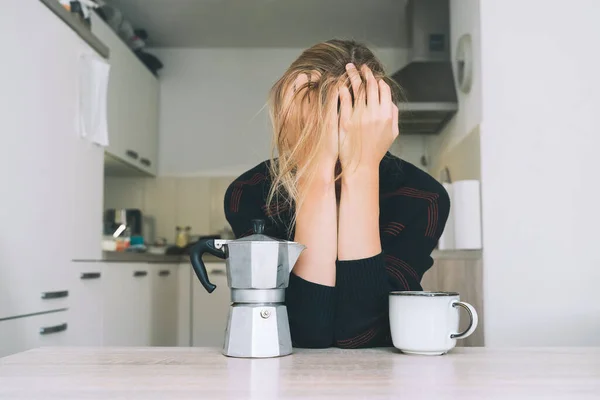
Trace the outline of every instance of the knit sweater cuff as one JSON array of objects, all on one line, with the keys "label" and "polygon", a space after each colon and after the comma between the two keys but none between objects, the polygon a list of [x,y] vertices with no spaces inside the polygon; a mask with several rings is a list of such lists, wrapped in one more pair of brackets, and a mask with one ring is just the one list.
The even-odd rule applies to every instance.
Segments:
[{"label": "knit sweater cuff", "polygon": [[338,261],[336,269],[336,285],[338,289],[338,301],[347,302],[361,302],[368,298],[381,298],[381,296],[387,296],[390,290],[383,253],[377,255],[369,258],[347,261]]},{"label": "knit sweater cuff", "polygon": [[333,320],[335,312],[336,288],[322,285],[305,280],[291,272],[289,284],[286,294],[286,301],[288,308],[297,309],[303,309],[304,313],[310,315],[317,320],[326,323]]}]

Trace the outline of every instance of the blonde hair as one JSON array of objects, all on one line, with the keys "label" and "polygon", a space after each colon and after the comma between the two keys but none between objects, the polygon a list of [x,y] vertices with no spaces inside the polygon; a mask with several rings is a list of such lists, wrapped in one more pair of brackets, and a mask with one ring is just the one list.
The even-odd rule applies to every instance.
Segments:
[{"label": "blonde hair", "polygon": [[[376,79],[383,79],[392,89],[394,101],[399,94],[397,84],[387,77],[381,63],[367,47],[354,41],[344,40],[329,40],[315,45],[304,51],[290,66],[284,74],[273,86],[269,95],[269,110],[273,129],[272,152],[272,159],[270,163],[271,187],[267,200],[267,210],[275,210],[275,214],[286,209],[300,209],[304,199],[298,190],[298,183],[301,178],[304,182],[312,182],[320,167],[316,162],[327,136],[328,128],[327,121],[331,121],[331,112],[337,112],[337,108],[329,106],[332,101],[337,101],[337,89],[341,83],[350,88],[350,84],[345,67],[348,63],[353,63],[359,71],[362,65],[368,66]],[[309,78],[301,87],[295,87],[296,80],[303,73]],[[339,170],[334,179],[339,179],[344,172]],[[295,215],[293,215],[289,230],[295,223]]]}]

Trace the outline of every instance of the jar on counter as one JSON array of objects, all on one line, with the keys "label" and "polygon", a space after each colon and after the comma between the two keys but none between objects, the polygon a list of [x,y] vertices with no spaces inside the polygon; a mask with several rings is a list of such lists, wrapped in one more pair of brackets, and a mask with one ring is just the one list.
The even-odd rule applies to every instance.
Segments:
[{"label": "jar on counter", "polygon": [[189,226],[182,228],[178,226],[176,228],[176,239],[175,243],[177,247],[183,248],[187,246],[189,242],[189,239],[191,231],[191,227]]}]

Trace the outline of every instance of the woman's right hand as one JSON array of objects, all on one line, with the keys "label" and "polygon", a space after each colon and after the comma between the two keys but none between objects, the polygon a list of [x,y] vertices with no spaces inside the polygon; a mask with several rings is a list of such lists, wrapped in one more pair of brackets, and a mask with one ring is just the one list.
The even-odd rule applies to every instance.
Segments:
[{"label": "woman's right hand", "polygon": [[348,64],[346,67],[354,96],[354,104],[349,90],[346,86],[340,87],[340,127],[339,132],[340,146],[340,161],[345,174],[352,173],[360,167],[370,171],[378,171],[380,162],[399,133],[398,124],[398,107],[393,103],[390,87],[382,80],[376,80],[371,70],[364,64],[361,69],[362,76],[353,64]]}]

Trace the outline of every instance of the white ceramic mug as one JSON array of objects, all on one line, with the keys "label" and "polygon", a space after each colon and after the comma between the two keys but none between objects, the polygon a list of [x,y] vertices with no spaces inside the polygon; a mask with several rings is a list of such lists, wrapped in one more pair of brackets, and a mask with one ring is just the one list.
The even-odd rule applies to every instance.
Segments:
[{"label": "white ceramic mug", "polygon": [[[456,340],[466,338],[474,332],[478,324],[478,315],[473,306],[460,300],[460,294],[453,292],[401,291],[389,293],[389,316],[392,339],[394,347],[407,354],[440,355],[445,354],[456,346]],[[464,332],[458,332],[459,326],[459,308],[466,310],[470,318],[470,324]]]}]

